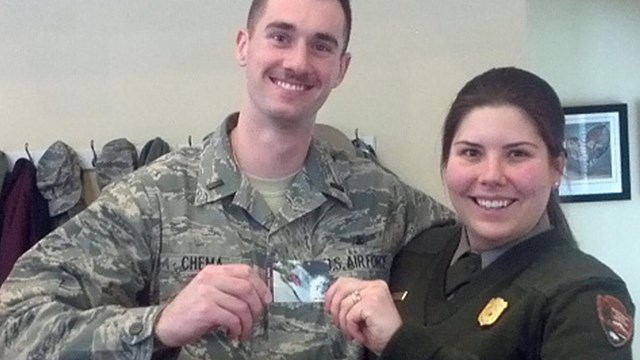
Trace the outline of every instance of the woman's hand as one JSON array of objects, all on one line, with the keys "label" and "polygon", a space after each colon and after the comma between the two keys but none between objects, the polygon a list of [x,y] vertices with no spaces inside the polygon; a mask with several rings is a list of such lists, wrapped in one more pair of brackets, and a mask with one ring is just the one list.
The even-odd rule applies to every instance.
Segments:
[{"label": "woman's hand", "polygon": [[390,293],[387,283],[381,280],[367,281],[344,277],[339,279],[327,290],[325,305],[325,311],[331,314],[334,324],[338,327],[351,339],[362,344],[375,353],[379,355],[386,346],[392,336],[402,324],[402,321]]}]

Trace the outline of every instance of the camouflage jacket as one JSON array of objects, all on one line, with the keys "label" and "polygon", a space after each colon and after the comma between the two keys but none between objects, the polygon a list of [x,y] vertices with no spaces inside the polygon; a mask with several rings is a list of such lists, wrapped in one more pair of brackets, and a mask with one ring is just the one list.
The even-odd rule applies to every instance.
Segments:
[{"label": "camouflage jacket", "polygon": [[433,223],[452,216],[449,210],[426,195],[408,186],[367,159],[353,157],[314,140],[303,169],[295,178],[286,195],[286,204],[278,214],[272,213],[264,200],[238,170],[233,160],[228,135],[237,118],[233,114],[205,143],[203,149],[186,148],[170,154],[105,188],[100,197],[84,211],[47,236],[19,260],[0,292],[0,359],[145,359],[158,358],[191,359],[354,359],[362,357],[363,349],[347,341],[332,324],[321,303],[274,303],[268,307],[263,326],[257,326],[250,341],[242,343],[227,340],[222,332],[214,332],[187,346],[162,355],[154,353],[153,324],[162,307],[203,267],[212,263],[246,263],[263,267],[266,260],[329,260],[332,274],[366,278],[387,278],[393,255],[412,237]]}]

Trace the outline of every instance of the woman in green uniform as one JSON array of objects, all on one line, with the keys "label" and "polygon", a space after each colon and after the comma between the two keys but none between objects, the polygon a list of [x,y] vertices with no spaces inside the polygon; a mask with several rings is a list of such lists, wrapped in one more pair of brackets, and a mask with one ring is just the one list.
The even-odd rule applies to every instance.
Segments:
[{"label": "woman in green uniform", "polygon": [[579,250],[557,200],[556,191],[562,178],[566,157],[564,146],[564,113],[556,93],[544,80],[529,72],[514,68],[500,68],[487,71],[468,82],[456,97],[445,121],[442,140],[441,169],[451,202],[459,215],[459,222],[428,230],[411,241],[395,258],[390,283],[341,278],[327,292],[326,307],[336,325],[355,341],[362,343],[383,359],[559,359],[631,359],[634,307],[624,282],[607,266]]}]

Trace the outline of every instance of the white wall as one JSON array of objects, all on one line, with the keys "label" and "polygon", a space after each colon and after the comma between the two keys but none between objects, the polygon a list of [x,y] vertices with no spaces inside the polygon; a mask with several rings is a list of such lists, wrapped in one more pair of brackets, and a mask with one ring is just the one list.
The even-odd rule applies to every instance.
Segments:
[{"label": "white wall", "polygon": [[[637,305],[640,300],[640,201],[640,181],[639,177],[640,151],[640,1],[630,0],[600,1],[596,0],[529,0],[528,6],[530,37],[530,68],[540,74],[553,85],[566,105],[585,105],[623,102],[628,104],[630,168],[632,201],[620,201],[565,204],[564,208],[581,247],[599,258],[620,274],[627,282]],[[635,354],[640,354],[640,342],[636,338],[633,345]],[[640,323],[636,316],[636,330]]]},{"label": "white wall", "polygon": [[[125,136],[140,145],[158,134],[172,144],[185,143],[189,134],[198,139],[214,129],[224,116],[237,108],[243,83],[241,70],[236,66],[233,53],[236,30],[243,24],[249,0],[199,0],[139,2],[126,0],[94,1],[58,0],[54,1],[20,0],[0,2],[0,149],[7,151],[21,150],[27,141],[32,149],[44,149],[58,137],[77,149],[87,148],[93,138],[98,147],[114,137]],[[354,0],[353,63],[345,81],[335,92],[319,116],[319,121],[332,124],[351,136],[357,127],[361,134],[376,135],[381,159],[411,183],[444,199],[437,168],[437,146],[442,119],[456,92],[467,79],[491,66],[524,63],[527,55],[525,0],[493,0],[480,2],[468,0],[405,0],[401,2],[382,0]]]}]

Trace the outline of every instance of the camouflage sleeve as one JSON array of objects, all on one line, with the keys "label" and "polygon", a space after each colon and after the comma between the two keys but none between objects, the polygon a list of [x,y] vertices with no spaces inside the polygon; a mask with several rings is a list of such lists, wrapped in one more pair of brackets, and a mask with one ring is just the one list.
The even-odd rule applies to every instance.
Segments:
[{"label": "camouflage sleeve", "polygon": [[0,359],[89,359],[98,358],[121,359],[151,359],[153,346],[152,326],[160,310],[159,306],[149,306],[150,277],[154,267],[151,241],[157,234],[157,215],[152,215],[149,198],[141,187],[130,189],[123,183],[110,188],[87,209],[46,237],[20,258],[0,292]]},{"label": "camouflage sleeve", "polygon": [[427,194],[402,182],[399,190],[403,193],[398,198],[404,200],[405,212],[404,211],[405,221],[405,235],[399,247],[401,247],[405,245],[418,234],[424,230],[431,227],[453,222],[456,218],[455,213],[445,206]]}]

